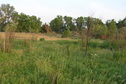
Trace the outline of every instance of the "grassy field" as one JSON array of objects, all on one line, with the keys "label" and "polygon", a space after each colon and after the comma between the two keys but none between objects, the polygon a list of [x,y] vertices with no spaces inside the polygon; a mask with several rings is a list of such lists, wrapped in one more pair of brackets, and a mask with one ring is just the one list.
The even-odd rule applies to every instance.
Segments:
[{"label": "grassy field", "polygon": [[112,51],[105,45],[104,41],[100,41],[96,42],[94,39],[90,44],[89,50],[87,55],[84,54],[84,49],[80,47],[80,42],[76,41],[70,41],[66,40],[58,41],[41,41],[19,40],[15,40],[12,51],[11,53],[4,53],[0,52],[0,84],[126,84],[126,54],[125,50],[121,52],[116,51]]}]

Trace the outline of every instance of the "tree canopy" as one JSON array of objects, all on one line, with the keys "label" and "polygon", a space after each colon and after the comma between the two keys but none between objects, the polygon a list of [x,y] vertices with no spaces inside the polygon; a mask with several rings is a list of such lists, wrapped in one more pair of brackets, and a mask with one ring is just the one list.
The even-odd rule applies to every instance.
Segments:
[{"label": "tree canopy", "polygon": [[5,26],[11,22],[14,22],[16,19],[16,13],[18,12],[16,12],[14,7],[12,6],[9,5],[11,4],[2,4],[0,7],[0,31],[5,31]]}]

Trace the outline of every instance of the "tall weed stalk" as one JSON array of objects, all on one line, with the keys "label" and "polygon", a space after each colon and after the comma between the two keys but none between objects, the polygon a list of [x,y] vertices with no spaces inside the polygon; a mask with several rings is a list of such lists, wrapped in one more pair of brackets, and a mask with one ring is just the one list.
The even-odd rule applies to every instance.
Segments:
[{"label": "tall weed stalk", "polygon": [[0,48],[2,52],[7,53],[12,51],[12,46],[14,42],[15,36],[15,30],[17,26],[17,23],[9,23],[11,24],[7,24],[5,28],[6,30],[4,34],[4,36],[5,37],[1,38],[0,44]]}]

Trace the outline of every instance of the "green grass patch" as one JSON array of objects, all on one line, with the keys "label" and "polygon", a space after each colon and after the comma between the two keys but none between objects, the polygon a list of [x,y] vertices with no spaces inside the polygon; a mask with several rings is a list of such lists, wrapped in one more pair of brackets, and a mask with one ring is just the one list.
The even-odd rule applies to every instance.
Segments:
[{"label": "green grass patch", "polygon": [[16,40],[13,46],[13,52],[11,53],[4,53],[0,52],[0,84],[51,84],[55,84],[53,83],[57,82],[60,84],[65,84],[63,83],[70,84],[125,84],[126,80],[125,81],[126,75],[126,54],[123,50],[122,54],[118,52],[113,52],[106,48],[102,48],[98,45],[104,45],[101,43],[92,41],[90,44],[89,53],[86,57],[84,54],[84,50],[80,50],[80,46],[78,42],[79,41],[34,41]]}]

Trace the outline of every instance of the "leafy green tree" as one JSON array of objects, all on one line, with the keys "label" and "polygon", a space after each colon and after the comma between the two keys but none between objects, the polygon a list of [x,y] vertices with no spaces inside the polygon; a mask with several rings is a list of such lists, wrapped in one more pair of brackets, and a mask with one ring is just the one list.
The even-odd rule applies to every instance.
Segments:
[{"label": "leafy green tree", "polygon": [[123,27],[124,25],[122,20],[119,20],[117,24],[118,29]]},{"label": "leafy green tree", "polygon": [[41,30],[42,22],[41,23],[40,18],[38,18],[35,16],[31,16],[21,13],[19,16],[18,23],[18,27],[17,31],[20,32],[33,32],[31,33],[35,32],[33,33],[38,32]]},{"label": "leafy green tree", "polygon": [[84,26],[84,19],[81,15],[81,17],[78,17],[76,20],[76,24],[78,29],[81,30],[82,30],[82,29]]},{"label": "leafy green tree", "polygon": [[38,18],[35,16],[31,16],[30,19],[30,32],[35,32],[33,33],[37,32],[35,33],[40,32],[42,24],[42,21],[41,23],[40,18]]},{"label": "leafy green tree", "polygon": [[108,34],[109,36],[113,35],[117,33],[117,29],[116,22],[113,18],[112,20],[108,20],[106,23],[106,25],[108,28]]},{"label": "leafy green tree", "polygon": [[94,25],[93,30],[93,34],[92,32],[93,37],[98,38],[102,38],[102,36],[107,34],[107,29],[106,25],[102,25],[98,24],[96,25]]},{"label": "leafy green tree", "polygon": [[73,18],[68,16],[64,16],[64,28],[67,29],[69,25],[69,28],[70,26],[69,30],[72,31],[75,29],[75,25],[73,21]]},{"label": "leafy green tree", "polygon": [[12,15],[13,22],[18,23],[18,20],[19,16],[18,12],[14,12]]},{"label": "leafy green tree", "polygon": [[50,22],[50,25],[51,29],[57,33],[61,33],[63,28],[63,20],[62,16],[58,16]]},{"label": "leafy green tree", "polygon": [[96,38],[101,38],[104,34],[104,37],[107,33],[107,28],[105,24],[103,23],[101,19],[97,18],[93,18],[93,23],[94,23],[92,31],[92,36]]},{"label": "leafy green tree", "polygon": [[15,15],[16,14],[15,9],[12,5],[11,7],[10,4],[2,4],[0,7],[0,31],[5,31],[5,26],[11,22],[14,22],[12,21],[16,20]]},{"label": "leafy green tree", "polygon": [[126,18],[124,18],[123,21],[124,27],[126,27]]},{"label": "leafy green tree", "polygon": [[67,26],[69,26],[72,22],[72,17],[64,16],[65,24]]},{"label": "leafy green tree", "polygon": [[22,12],[19,16],[18,22],[18,26],[17,31],[20,32],[30,32],[30,16],[23,13]]},{"label": "leafy green tree", "polygon": [[119,20],[117,24],[118,29],[121,28],[126,27],[126,18],[122,19],[124,20]]}]

